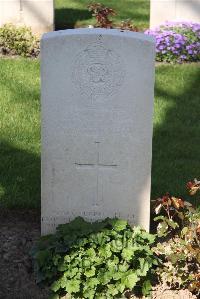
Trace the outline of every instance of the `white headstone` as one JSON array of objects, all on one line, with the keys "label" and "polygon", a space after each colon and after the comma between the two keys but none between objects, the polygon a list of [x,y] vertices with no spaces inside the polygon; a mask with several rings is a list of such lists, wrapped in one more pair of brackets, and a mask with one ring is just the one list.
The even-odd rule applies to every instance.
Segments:
[{"label": "white headstone", "polygon": [[25,25],[31,28],[34,33],[41,34],[45,32],[52,31],[54,27],[54,0],[0,0],[0,27],[6,23],[12,23],[17,26]]},{"label": "white headstone", "polygon": [[154,42],[152,37],[143,34],[117,30],[95,29],[77,29],[48,33],[43,36],[41,45],[42,59],[41,73],[42,77],[42,234],[53,232],[58,224],[68,222],[77,216],[81,216],[88,220],[92,221],[109,217],[117,217],[128,220],[132,224],[138,224],[147,229],[149,228],[152,129],[154,77]]},{"label": "white headstone", "polygon": [[150,27],[152,28],[157,26],[167,21],[183,21],[183,20],[196,22],[200,22],[200,0],[151,0],[150,19]]}]

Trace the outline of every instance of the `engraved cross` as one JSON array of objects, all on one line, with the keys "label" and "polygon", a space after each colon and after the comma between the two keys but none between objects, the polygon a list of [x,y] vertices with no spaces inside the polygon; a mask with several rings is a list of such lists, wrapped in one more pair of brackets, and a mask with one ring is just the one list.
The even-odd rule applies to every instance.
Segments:
[{"label": "engraved cross", "polygon": [[88,170],[95,170],[96,174],[96,194],[94,200],[94,206],[98,207],[99,203],[103,201],[103,183],[102,178],[100,175],[100,171],[103,170],[114,170],[116,169],[118,165],[117,164],[107,163],[101,163],[100,160],[99,150],[100,142],[95,142],[97,151],[97,159],[95,163],[75,163],[77,169]]}]

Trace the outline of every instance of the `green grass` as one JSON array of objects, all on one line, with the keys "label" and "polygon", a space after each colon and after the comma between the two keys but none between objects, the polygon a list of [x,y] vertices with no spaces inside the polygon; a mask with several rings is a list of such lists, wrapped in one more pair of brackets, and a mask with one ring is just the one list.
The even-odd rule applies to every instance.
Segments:
[{"label": "green grass", "polygon": [[[0,153],[1,157],[0,162],[0,203],[10,208],[16,207],[29,208],[38,208],[40,204],[40,108],[39,98],[40,96],[39,89],[39,62],[25,59],[0,59],[0,130],[1,134]],[[152,198],[159,196],[168,191],[175,195],[187,198],[187,194],[185,190],[185,185],[187,181],[196,177],[200,179],[200,160],[199,156],[200,134],[200,124],[199,120],[200,102],[200,86],[199,82],[200,74],[200,69],[197,64],[175,65],[161,65],[156,68],[155,102],[153,148],[152,183]]]},{"label": "green grass", "polygon": [[148,28],[149,22],[150,0],[103,0],[99,1],[83,0],[55,0],[55,23],[56,29],[62,29],[78,27],[84,27],[90,24],[94,24],[95,22],[87,8],[88,4],[96,2],[99,2],[107,6],[112,8],[116,11],[117,15],[113,18],[116,23],[120,24],[121,20],[125,20],[129,19],[133,20],[133,23],[141,29]]},{"label": "green grass", "polygon": [[155,102],[154,109],[154,125],[153,148],[152,177],[152,199],[166,192],[169,192],[177,196],[181,196],[188,197],[185,186],[190,179],[196,178],[200,178],[200,123],[199,119],[200,103],[200,64],[187,64],[183,65],[161,65],[156,68]]},{"label": "green grass", "polygon": [[40,112],[40,91],[39,86],[40,82],[39,77],[39,65],[38,61],[33,61],[26,59],[0,59],[0,148],[0,202],[9,207],[37,208],[40,204]]}]

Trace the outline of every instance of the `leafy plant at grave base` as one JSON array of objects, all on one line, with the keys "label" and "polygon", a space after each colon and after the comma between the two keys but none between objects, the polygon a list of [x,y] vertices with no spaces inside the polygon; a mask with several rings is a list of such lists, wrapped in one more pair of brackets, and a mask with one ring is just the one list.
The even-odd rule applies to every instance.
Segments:
[{"label": "leafy plant at grave base", "polygon": [[[155,214],[161,214],[153,219],[158,222],[157,231],[158,237],[156,241],[156,245],[153,249],[155,253],[158,256],[161,263],[157,269],[157,273],[161,282],[166,283],[172,288],[187,288],[192,292],[200,296],[200,209],[194,208],[190,203],[179,198],[173,197],[168,194],[156,200],[155,210]],[[187,183],[187,187],[191,195],[196,194],[200,189],[200,181],[195,180]]]},{"label": "leafy plant at grave base", "polygon": [[111,8],[107,7],[100,3],[93,3],[89,5],[88,6],[88,10],[92,12],[92,16],[96,18],[96,23],[95,27],[100,28],[105,28],[109,29],[116,28],[123,30],[136,31],[138,31],[138,28],[132,24],[131,20],[125,20],[121,22],[120,26],[115,25],[111,19],[109,18],[116,15],[116,12]]},{"label": "leafy plant at grave base", "polygon": [[176,62],[180,63],[188,61],[191,62],[200,61],[200,23],[186,22],[167,22],[154,29],[146,30],[145,33],[154,36],[156,40],[156,61],[172,62]]},{"label": "leafy plant at grave base", "polygon": [[128,299],[135,291],[146,295],[150,293],[153,276],[153,269],[157,263],[157,258],[154,257],[151,247],[154,241],[155,237],[138,227],[131,228],[126,221],[108,218],[101,222],[89,223],[79,217],[68,224],[59,225],[55,234],[40,238],[39,242],[32,252],[37,278],[37,282],[50,286],[53,295],[58,297],[67,293],[71,295],[71,298],[93,298],[97,299],[104,298],[108,299],[118,298],[125,294]]},{"label": "leafy plant at grave base", "polygon": [[27,57],[37,57],[39,54],[40,50],[39,41],[36,36],[34,36],[30,28],[25,26],[21,27],[17,27],[12,24],[6,24],[1,27],[0,28],[0,52],[5,55],[19,55]]}]

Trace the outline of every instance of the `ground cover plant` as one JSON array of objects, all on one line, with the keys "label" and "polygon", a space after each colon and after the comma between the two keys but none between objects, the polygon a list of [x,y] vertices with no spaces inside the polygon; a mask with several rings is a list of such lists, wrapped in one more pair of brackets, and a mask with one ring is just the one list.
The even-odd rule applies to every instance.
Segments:
[{"label": "ground cover plant", "polygon": [[[197,296],[200,296],[200,208],[196,208],[189,202],[177,197],[172,196],[168,193],[157,199],[154,204],[156,234],[150,234],[138,227],[130,227],[126,221],[117,219],[106,219],[100,222],[90,223],[79,217],[67,224],[59,225],[55,234],[43,236],[32,250],[32,254],[34,261],[36,280],[40,285],[49,287],[51,291],[51,298],[59,298],[68,294],[72,298],[130,298],[134,295],[148,296],[152,289],[152,285],[160,284],[175,290],[186,289]],[[192,197],[200,191],[200,181],[195,179],[187,183],[187,189]]]},{"label": "ground cover plant", "polygon": [[180,63],[188,61],[190,62],[195,61],[200,61],[200,23],[186,22],[167,22],[154,29],[146,30],[145,33],[154,36],[156,40],[156,61],[172,62],[176,62]]},{"label": "ground cover plant", "polygon": [[[0,138],[1,142],[0,151],[1,156],[0,163],[0,204],[9,208],[40,208],[40,88],[39,61],[27,59],[0,59],[0,122],[1,134]],[[154,199],[167,192],[186,198],[188,195],[182,182],[187,182],[190,178],[198,177],[200,166],[199,155],[200,133],[199,115],[200,105],[199,99],[200,87],[199,82],[200,70],[197,64],[189,65],[162,65],[156,67],[155,101],[154,106],[154,123],[153,146],[152,177],[152,191],[151,198]],[[196,195],[192,201],[196,202]]]},{"label": "ground cover plant", "polygon": [[[85,27],[92,24],[93,25],[95,24],[95,20],[92,16],[92,13],[88,11],[87,7],[92,3],[97,1],[83,0],[74,1],[70,0],[55,0],[55,22],[56,30],[79,27]],[[117,1],[113,0],[103,0],[98,2],[102,4],[113,9],[117,14],[111,18],[116,24],[120,24],[122,20],[126,20],[129,19],[133,20],[134,25],[140,29],[144,29],[148,28],[149,24],[150,0],[121,0]]]},{"label": "ground cover plant", "polygon": [[[170,288],[178,289],[185,288],[200,297],[200,208],[196,208],[189,202],[179,198],[167,194],[156,200],[155,209],[155,214],[157,215],[154,219],[154,221],[158,222],[157,229],[157,237],[154,249],[153,250],[159,258],[160,262],[156,270],[160,283],[169,285]],[[196,180],[187,183],[187,187],[191,195],[195,195],[200,189],[200,181]]]},{"label": "ground cover plant", "polygon": [[70,294],[72,298],[94,298],[98,299],[103,298],[111,299],[125,297],[130,298],[132,294],[137,293],[145,295],[150,294],[153,271],[153,266],[158,264],[157,259],[151,250],[155,237],[148,233],[138,227],[131,228],[126,221],[115,219],[107,219],[101,222],[89,223],[78,217],[70,223],[58,226],[56,234],[42,237],[32,252],[34,259],[37,278],[37,282],[50,286],[53,298],[57,298],[66,294]]},{"label": "ground cover plant", "polygon": [[0,28],[0,53],[6,55],[20,55],[26,57],[37,57],[39,54],[40,50],[40,46],[39,39],[34,35],[29,27],[21,26],[23,27],[17,27],[11,24],[6,24],[1,27]]}]

